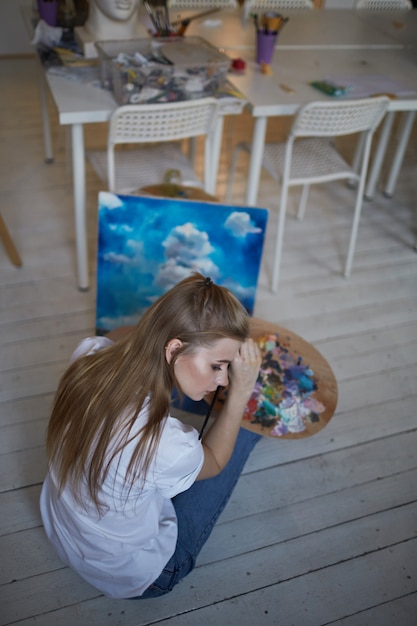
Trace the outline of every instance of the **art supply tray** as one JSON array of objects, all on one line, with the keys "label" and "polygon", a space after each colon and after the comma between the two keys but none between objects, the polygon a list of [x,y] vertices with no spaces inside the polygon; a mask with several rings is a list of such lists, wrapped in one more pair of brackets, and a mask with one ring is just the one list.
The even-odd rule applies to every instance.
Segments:
[{"label": "art supply tray", "polygon": [[96,42],[99,57],[101,81],[103,87],[113,90],[118,104],[176,101],[205,97],[216,94],[225,83],[230,63],[230,58],[200,37],[160,37],[132,40]]}]

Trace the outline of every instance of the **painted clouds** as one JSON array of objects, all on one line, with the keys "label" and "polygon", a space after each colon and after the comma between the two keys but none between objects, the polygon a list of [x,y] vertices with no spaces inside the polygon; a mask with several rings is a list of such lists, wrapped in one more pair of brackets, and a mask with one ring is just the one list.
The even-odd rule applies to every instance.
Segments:
[{"label": "painted clouds", "polygon": [[225,206],[220,204],[146,197],[122,196],[101,192],[99,196],[99,240],[97,278],[97,328],[101,333],[126,323],[134,323],[147,307],[159,296],[193,271],[198,271],[232,290],[252,315],[268,212],[264,209]]}]

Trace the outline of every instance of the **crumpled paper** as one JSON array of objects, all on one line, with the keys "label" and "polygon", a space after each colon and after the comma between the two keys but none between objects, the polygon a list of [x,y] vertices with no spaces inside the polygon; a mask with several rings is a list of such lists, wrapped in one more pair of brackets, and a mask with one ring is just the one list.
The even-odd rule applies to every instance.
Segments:
[{"label": "crumpled paper", "polygon": [[39,20],[35,28],[34,35],[31,43],[36,46],[42,44],[49,48],[53,48],[54,46],[58,46],[62,38],[63,31],[63,27],[54,27],[49,25],[43,20]]}]

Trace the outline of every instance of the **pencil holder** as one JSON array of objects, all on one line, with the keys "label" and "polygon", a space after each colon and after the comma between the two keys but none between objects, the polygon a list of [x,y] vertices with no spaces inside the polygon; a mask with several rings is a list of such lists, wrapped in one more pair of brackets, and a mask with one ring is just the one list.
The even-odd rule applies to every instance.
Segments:
[{"label": "pencil holder", "polygon": [[266,32],[262,29],[257,30],[256,37],[256,62],[259,64],[264,63],[269,65],[272,61],[276,44],[277,38],[277,33],[273,32]]},{"label": "pencil holder", "polygon": [[57,26],[58,8],[58,0],[37,0],[37,4],[38,8],[39,18],[44,21],[51,26]]}]

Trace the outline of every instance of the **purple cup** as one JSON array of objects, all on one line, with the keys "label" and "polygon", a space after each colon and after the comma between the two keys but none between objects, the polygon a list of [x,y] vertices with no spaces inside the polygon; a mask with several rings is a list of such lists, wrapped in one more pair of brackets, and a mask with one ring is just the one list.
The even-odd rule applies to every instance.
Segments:
[{"label": "purple cup", "polygon": [[270,32],[266,32],[263,30],[257,30],[256,37],[256,62],[259,64],[264,63],[269,65],[272,61],[277,39],[277,33]]},{"label": "purple cup", "polygon": [[58,0],[37,0],[39,18],[44,21],[51,26],[57,26],[58,8]]}]

